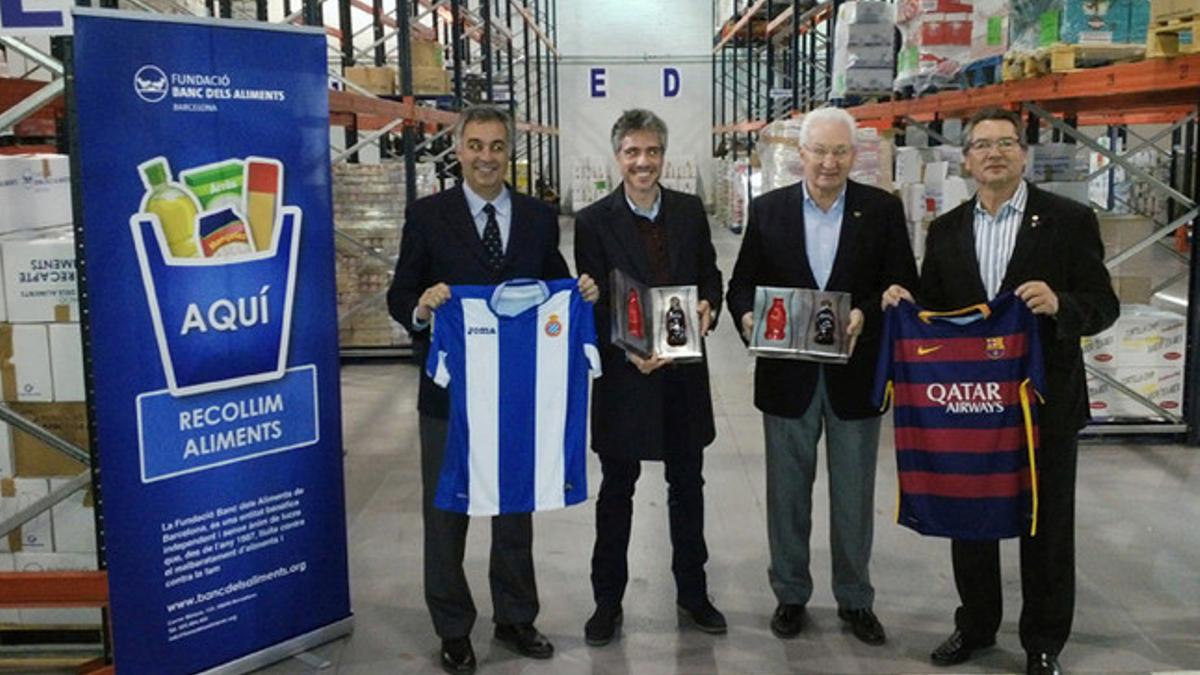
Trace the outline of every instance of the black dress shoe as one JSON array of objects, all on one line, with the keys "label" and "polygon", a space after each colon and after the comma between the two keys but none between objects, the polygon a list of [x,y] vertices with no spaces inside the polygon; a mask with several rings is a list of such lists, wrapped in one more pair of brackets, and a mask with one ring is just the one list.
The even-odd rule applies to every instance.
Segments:
[{"label": "black dress shoe", "polygon": [[440,660],[442,670],[453,675],[468,675],[475,672],[477,664],[476,659],[469,637],[443,639]]},{"label": "black dress shoe", "polygon": [[1055,654],[1047,652],[1039,652],[1027,654],[1027,675],[1061,675],[1062,671]]},{"label": "black dress shoe", "polygon": [[620,605],[598,605],[595,611],[585,625],[585,642],[591,646],[602,646],[611,642],[614,637],[617,627],[623,622],[623,613]]},{"label": "black dress shoe", "polygon": [[539,659],[548,659],[554,654],[554,647],[545,636],[530,624],[495,624],[494,637],[503,644],[524,656]]},{"label": "black dress shoe", "polygon": [[796,604],[779,604],[771,620],[770,627],[773,634],[780,639],[788,639],[795,638],[801,631],[805,621],[806,611],[804,605]]},{"label": "black dress shoe", "polygon": [[856,638],[869,645],[883,645],[886,641],[886,635],[883,627],[871,608],[852,609],[838,609],[838,617],[848,624]]},{"label": "black dress shoe", "polygon": [[688,619],[701,631],[711,634],[723,634],[727,632],[727,624],[724,616],[706,597],[701,603],[694,605],[677,604],[680,615]]},{"label": "black dress shoe", "polygon": [[961,631],[957,629],[931,653],[931,660],[935,665],[946,666],[960,664],[970,659],[975,651],[993,646],[995,642],[995,635],[982,639],[969,637]]}]

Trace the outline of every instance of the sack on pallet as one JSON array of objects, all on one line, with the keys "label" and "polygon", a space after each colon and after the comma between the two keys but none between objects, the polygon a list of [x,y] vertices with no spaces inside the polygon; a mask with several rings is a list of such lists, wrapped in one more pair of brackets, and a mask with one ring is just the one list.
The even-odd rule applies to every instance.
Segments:
[{"label": "sack on pallet", "polygon": [[969,63],[972,40],[972,5],[948,0],[926,0],[920,3],[905,2],[898,6],[897,23],[901,36],[901,47],[897,56],[895,90],[911,89],[915,93],[959,88],[961,84],[960,72]]},{"label": "sack on pallet", "polygon": [[969,58],[971,62],[1004,55],[1008,48],[1009,34],[1009,23],[1011,8],[1009,0],[975,0],[972,12],[972,34]]}]

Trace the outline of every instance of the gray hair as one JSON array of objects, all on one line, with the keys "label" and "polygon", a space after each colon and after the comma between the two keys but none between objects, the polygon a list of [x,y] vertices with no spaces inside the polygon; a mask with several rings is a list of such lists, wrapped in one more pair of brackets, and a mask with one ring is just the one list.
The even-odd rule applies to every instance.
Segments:
[{"label": "gray hair", "polygon": [[507,145],[511,152],[515,142],[515,129],[513,120],[508,111],[500,107],[481,104],[467,106],[460,113],[454,127],[453,134],[457,144],[462,141],[465,128],[469,123],[484,123],[497,122],[503,124],[506,130],[506,137]]},{"label": "gray hair", "polygon": [[973,114],[964,125],[961,139],[962,151],[964,155],[969,151],[973,131],[977,124],[986,121],[1006,121],[1012,124],[1020,146],[1024,149],[1027,145],[1022,130],[1023,126],[1021,116],[1013,111],[998,107],[989,107],[980,110]]},{"label": "gray hair", "polygon": [[657,134],[661,142],[663,151],[667,148],[668,132],[666,123],[654,113],[645,109],[632,109],[623,112],[613,126],[611,132],[611,142],[614,154],[619,153],[621,142],[624,137],[631,133],[639,131],[649,131]]},{"label": "gray hair", "polygon": [[806,146],[810,143],[812,125],[823,122],[831,122],[844,124],[849,131],[852,146],[856,145],[857,121],[851,114],[842,108],[832,107],[822,107],[807,113],[803,117],[800,129],[800,144]]}]

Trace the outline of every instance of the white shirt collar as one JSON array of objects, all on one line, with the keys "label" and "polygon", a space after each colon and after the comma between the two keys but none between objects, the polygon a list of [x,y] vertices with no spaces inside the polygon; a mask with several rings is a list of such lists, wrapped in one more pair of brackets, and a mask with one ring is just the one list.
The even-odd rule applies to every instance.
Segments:
[{"label": "white shirt collar", "polygon": [[[462,181],[461,185],[468,204],[469,211],[473,218],[478,217],[485,207],[489,202],[472,190],[466,181]],[[498,196],[490,202],[496,210],[497,216],[510,214],[511,198],[507,185],[503,185],[501,191]]]}]

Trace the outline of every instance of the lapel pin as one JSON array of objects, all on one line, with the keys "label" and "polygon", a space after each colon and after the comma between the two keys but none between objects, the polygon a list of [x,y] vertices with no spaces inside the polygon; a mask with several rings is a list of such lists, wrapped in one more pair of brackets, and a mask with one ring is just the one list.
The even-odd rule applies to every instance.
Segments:
[{"label": "lapel pin", "polygon": [[1031,227],[1037,228],[1039,221],[1039,215],[1035,214],[1031,216]]},{"label": "lapel pin", "polygon": [[860,211],[855,210],[853,213],[854,217],[858,218],[862,217],[862,212]]}]

